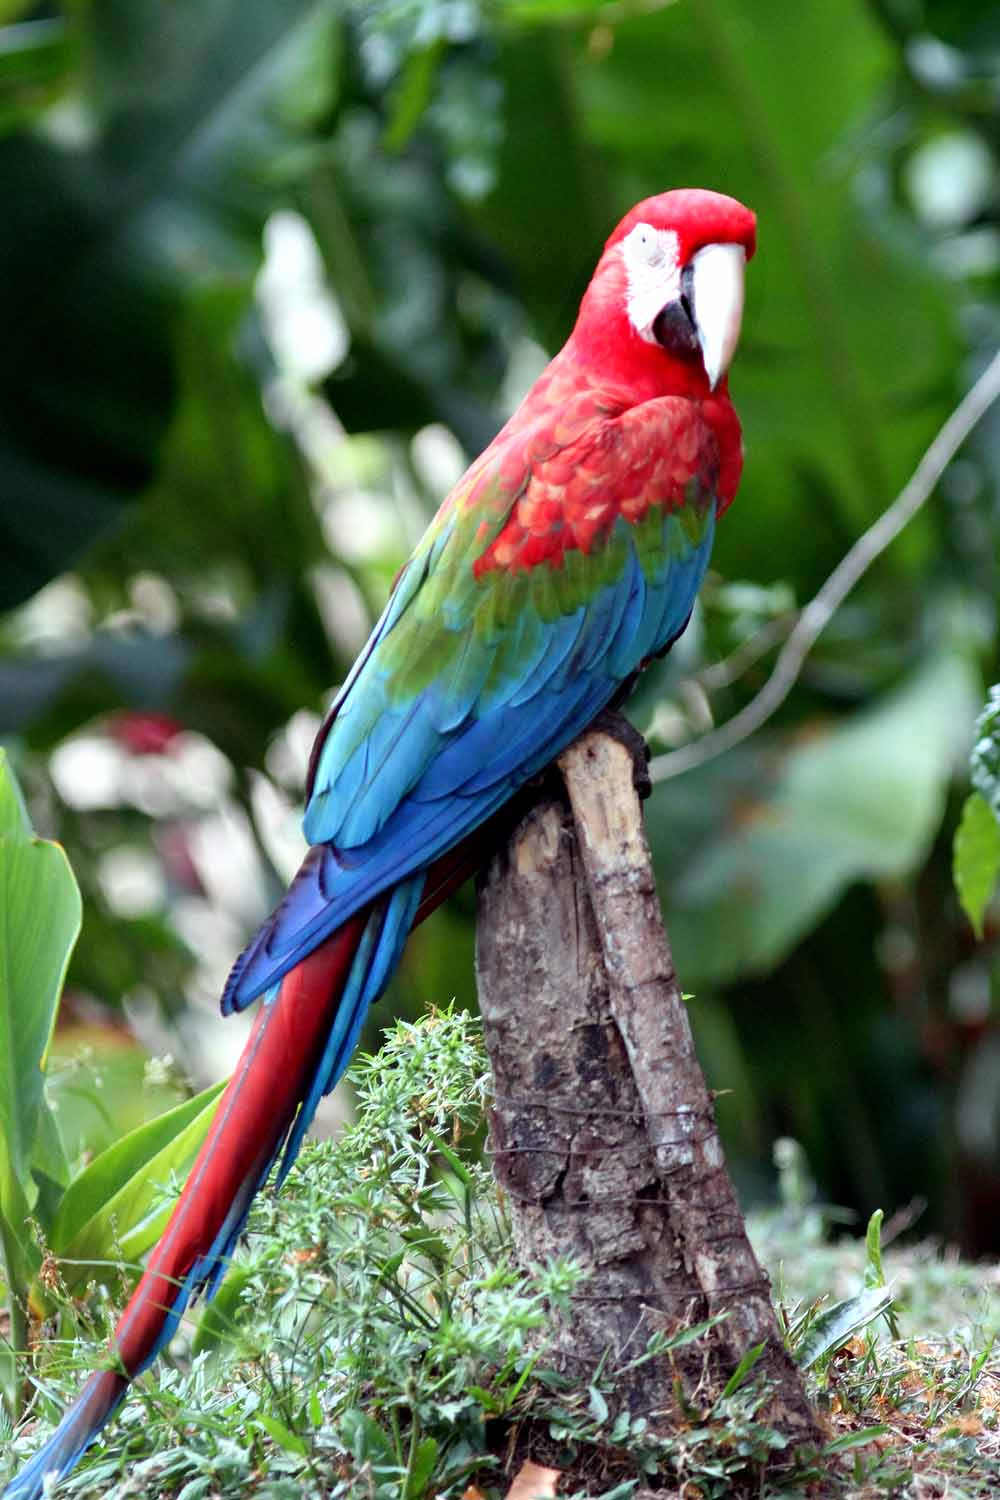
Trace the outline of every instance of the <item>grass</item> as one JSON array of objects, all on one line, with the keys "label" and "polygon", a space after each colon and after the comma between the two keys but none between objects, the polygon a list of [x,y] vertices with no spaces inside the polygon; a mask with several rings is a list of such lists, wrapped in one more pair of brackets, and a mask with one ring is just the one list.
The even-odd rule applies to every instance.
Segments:
[{"label": "grass", "polygon": [[[254,1211],[249,1238],[215,1302],[136,1389],[122,1413],[64,1488],[81,1500],[152,1495],[211,1500],[341,1497],[355,1500],[502,1500],[529,1434],[564,1477],[559,1493],[594,1500],[666,1494],[689,1500],[785,1496],[970,1500],[1000,1493],[1000,1361],[992,1352],[999,1319],[996,1270],[968,1266],[928,1242],[881,1253],[878,1219],[864,1240],[831,1233],[830,1215],[814,1204],[801,1159],[790,1144],[781,1149],[782,1206],[751,1221],[790,1345],[801,1362],[827,1438],[819,1455],[793,1455],[762,1417],[763,1395],[754,1385],[752,1362],[667,1438],[614,1411],[613,1391],[597,1371],[588,1387],[570,1386],[545,1368],[544,1331],[551,1304],[563,1304],[582,1277],[578,1267],[558,1262],[530,1280],[512,1263],[506,1219],[479,1151],[489,1079],[477,1028],[465,1014],[443,1014],[393,1028],[381,1053],[357,1064],[358,1121],[339,1142],[311,1145],[279,1198],[264,1196]],[[35,1419],[6,1444],[11,1467],[33,1452],[86,1369],[101,1360],[111,1309],[99,1301],[82,1310],[67,1299],[62,1314],[77,1331],[73,1339],[48,1345],[36,1365]],[[668,1353],[663,1339],[640,1358]]]}]

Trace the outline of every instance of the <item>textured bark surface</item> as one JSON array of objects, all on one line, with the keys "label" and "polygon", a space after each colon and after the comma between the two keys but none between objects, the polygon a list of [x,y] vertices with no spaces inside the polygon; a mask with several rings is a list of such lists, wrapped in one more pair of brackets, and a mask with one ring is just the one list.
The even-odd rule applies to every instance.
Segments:
[{"label": "textured bark surface", "polygon": [[[518,1256],[530,1266],[557,1254],[575,1257],[589,1271],[567,1318],[554,1317],[554,1363],[565,1371],[588,1379],[602,1359],[615,1372],[618,1402],[665,1425],[682,1418],[677,1397],[704,1410],[749,1347],[764,1344],[757,1370],[774,1389],[766,1417],[796,1442],[818,1436],[799,1376],[778,1336],[767,1283],[749,1244],[716,1131],[712,1100],[699,1067],[663,924],[634,782],[635,734],[620,720],[621,731],[591,730],[559,760],[565,789],[553,780],[494,860],[480,883],[477,961],[480,999],[496,1087],[491,1133],[495,1175],[510,1204]],[[655,1330],[675,1331],[725,1311],[728,1316],[701,1340],[628,1370]]]}]

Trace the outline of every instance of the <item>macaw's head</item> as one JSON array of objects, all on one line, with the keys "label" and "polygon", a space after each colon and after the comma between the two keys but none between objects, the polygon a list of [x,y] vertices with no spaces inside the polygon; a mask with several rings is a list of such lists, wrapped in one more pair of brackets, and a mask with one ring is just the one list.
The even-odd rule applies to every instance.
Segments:
[{"label": "macaw's head", "polygon": [[755,251],[756,216],[732,197],[701,189],[677,189],[643,200],[623,219],[611,235],[584,299],[572,340],[573,348],[614,377],[648,389],[705,395],[723,382],[738,341],[742,317],[745,264]]}]

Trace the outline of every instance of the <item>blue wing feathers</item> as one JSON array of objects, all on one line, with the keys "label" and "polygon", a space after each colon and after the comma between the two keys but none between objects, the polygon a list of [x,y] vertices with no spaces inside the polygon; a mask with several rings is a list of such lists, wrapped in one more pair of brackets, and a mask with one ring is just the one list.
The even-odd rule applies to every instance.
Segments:
[{"label": "blue wing feathers", "polygon": [[621,626],[630,605],[638,596],[637,576],[642,576],[634,548],[629,545],[625,571],[621,580],[615,587],[606,591],[606,601],[602,609],[599,625],[592,625],[582,646],[581,659],[581,669],[588,673],[603,664],[605,668],[609,650],[618,637]]},{"label": "blue wing feathers", "polygon": [[[624,571],[584,604],[539,626],[537,614],[511,623],[493,650],[476,656],[471,621],[468,647],[455,658],[449,673],[406,702],[391,704],[377,648],[369,653],[356,685],[363,707],[354,723],[350,700],[330,728],[305,819],[306,836],[316,845],[280,907],[234,969],[223,1001],[226,1009],[243,1008],[355,912],[391,886],[416,874],[493,813],[520,785],[543,768],[610,701],[636,666],[675,636],[687,620],[706,567],[712,539],[711,516],[699,543],[690,542],[676,517],[666,517],[661,565],[647,577],[628,531]],[[566,590],[587,561],[578,554],[566,553]],[[379,635],[393,628],[405,604],[383,615]],[[385,706],[359,737],[373,703]],[[405,574],[397,593],[413,592]]]},{"label": "blue wing feathers", "polygon": [[[368,844],[380,831],[398,804],[417,784],[426,765],[439,747],[441,736],[435,723],[431,697],[425,694],[415,699],[402,713],[388,712],[378,722],[369,739],[367,776],[359,794],[347,808],[339,825],[330,817],[331,807],[324,822],[323,838],[349,849]],[[311,837],[311,829],[307,826],[307,837]]]},{"label": "blue wing feathers", "polygon": [[554,622],[547,630],[543,649],[523,676],[514,677],[508,691],[498,696],[498,702],[507,704],[513,709],[519,709],[535,701],[558,680],[560,672],[578,641],[583,613],[582,605],[577,611]]}]

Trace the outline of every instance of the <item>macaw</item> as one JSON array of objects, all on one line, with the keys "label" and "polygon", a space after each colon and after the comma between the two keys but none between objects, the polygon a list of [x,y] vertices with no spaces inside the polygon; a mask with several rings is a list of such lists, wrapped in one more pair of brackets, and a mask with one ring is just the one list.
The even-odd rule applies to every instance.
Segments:
[{"label": "macaw", "polygon": [[278,1184],[288,1172],[317,1106],[346,1068],[368,1008],[384,989],[410,931],[483,857],[476,833],[631,683],[637,672],[684,630],[708,561],[715,523],[734,497],[742,467],[741,429],[728,395],[727,374],[741,328],[745,264],[755,249],[755,215],[730,196],[685,188],[647,198],[626,214],[606,243],[570,336],[500,432],[448,495],[398,577],[388,603],[320,729],[309,768],[304,830],[311,847],[284,898],[236,962],[222,996],[224,1014],[263,998],[251,1035],[169,1223],[114,1331],[109,1367],[91,1374],[52,1437],[4,1491],[5,1500],[37,1500],[46,1475],[65,1476],[172,1333],[193,1295],[215,1292],[255,1195],[279,1158]]}]

